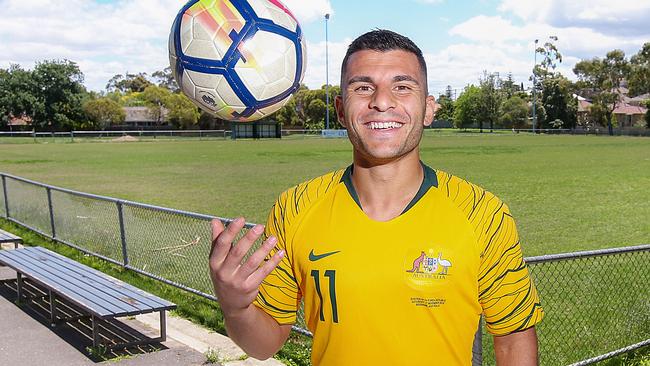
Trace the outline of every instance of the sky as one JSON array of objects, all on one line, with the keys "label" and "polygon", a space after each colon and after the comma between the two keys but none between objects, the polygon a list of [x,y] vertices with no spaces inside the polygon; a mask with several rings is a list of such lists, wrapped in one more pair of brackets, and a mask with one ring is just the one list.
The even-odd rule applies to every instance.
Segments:
[{"label": "sky", "polygon": [[[331,14],[328,23],[330,84],[338,84],[341,61],[350,42],[360,34],[376,28],[390,29],[411,38],[423,51],[428,67],[430,94],[437,96],[449,85],[459,94],[467,84],[476,84],[483,71],[498,72],[502,77],[512,72],[515,81],[528,85],[534,62],[534,42],[537,38],[541,45],[551,36],[558,36],[556,44],[564,59],[558,69],[567,77],[575,79],[571,69],[580,60],[603,56],[612,49],[621,49],[629,56],[637,53],[645,42],[650,42],[650,0],[476,0],[384,0],[362,1],[340,0],[282,0],[299,20],[307,42],[307,67],[303,81],[311,88],[318,88],[326,83],[325,13]],[[39,60],[68,59],[77,63],[85,76],[85,85],[89,90],[102,91],[111,77],[117,74],[145,72],[149,74],[168,66],[167,40],[172,21],[185,0],[0,0],[0,68],[7,68],[12,62],[30,70]]]}]

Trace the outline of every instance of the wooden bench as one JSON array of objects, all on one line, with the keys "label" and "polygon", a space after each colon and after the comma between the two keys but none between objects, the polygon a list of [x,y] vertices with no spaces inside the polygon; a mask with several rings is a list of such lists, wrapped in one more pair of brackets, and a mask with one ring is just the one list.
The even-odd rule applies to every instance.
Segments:
[{"label": "wooden bench", "polygon": [[9,232],[0,229],[0,244],[9,243],[14,243],[14,247],[17,249],[20,243],[21,244],[23,239]]},{"label": "wooden bench", "polygon": [[53,327],[58,322],[65,322],[79,319],[79,317],[65,319],[58,317],[56,306],[56,298],[64,299],[82,309],[91,318],[93,346],[97,347],[101,345],[98,327],[98,319],[107,320],[113,318],[153,312],[160,312],[160,337],[149,339],[111,345],[106,348],[121,348],[141,344],[163,342],[166,338],[166,324],[165,311],[175,309],[176,305],[75,261],[41,247],[27,247],[19,249],[0,251],[0,262],[17,271],[17,284],[18,302],[23,299],[23,276],[27,278],[46,289],[50,308],[50,321]]}]

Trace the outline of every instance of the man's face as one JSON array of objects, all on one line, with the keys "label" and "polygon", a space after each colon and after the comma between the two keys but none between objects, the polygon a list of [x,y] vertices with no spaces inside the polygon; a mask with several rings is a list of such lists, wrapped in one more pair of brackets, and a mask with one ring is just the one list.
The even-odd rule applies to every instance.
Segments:
[{"label": "man's face", "polygon": [[397,50],[383,52],[364,50],[353,53],[350,57],[343,77],[342,96],[337,97],[336,102],[337,115],[340,123],[346,127],[355,151],[355,156],[369,162],[387,162],[411,153],[416,153],[424,126],[428,126],[432,122],[434,110],[434,98],[426,95],[424,74],[415,55],[409,52]]}]

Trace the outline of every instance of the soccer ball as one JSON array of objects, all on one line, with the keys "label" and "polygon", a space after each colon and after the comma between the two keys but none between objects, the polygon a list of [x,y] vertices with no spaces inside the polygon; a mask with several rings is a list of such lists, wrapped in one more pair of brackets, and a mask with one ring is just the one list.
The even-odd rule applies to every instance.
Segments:
[{"label": "soccer ball", "polygon": [[169,53],[172,72],[183,93],[189,97],[197,106],[219,118],[234,121],[253,121],[269,115],[282,107],[299,87],[304,73],[306,62],[306,48],[302,31],[297,21],[290,11],[277,0],[190,0],[179,12],[174,21],[169,38]]}]

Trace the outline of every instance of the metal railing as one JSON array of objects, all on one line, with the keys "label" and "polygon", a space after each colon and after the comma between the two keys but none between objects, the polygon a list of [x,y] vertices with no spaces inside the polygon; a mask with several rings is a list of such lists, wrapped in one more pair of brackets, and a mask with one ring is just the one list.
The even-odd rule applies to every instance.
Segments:
[{"label": "metal railing", "polygon": [[[0,215],[47,237],[144,275],[215,301],[208,268],[208,257],[211,245],[210,221],[215,217],[90,194],[52,186],[7,174],[0,173],[2,189],[0,193]],[[587,365],[631,350],[650,345],[650,245],[526,258],[531,273],[541,297],[546,314],[545,319],[537,327],[542,365]],[[482,337],[483,364],[493,364],[492,338],[484,332]],[[309,335],[305,327],[303,314],[299,314],[299,321],[293,330]],[[220,218],[225,224],[230,223],[230,219]]]}]

